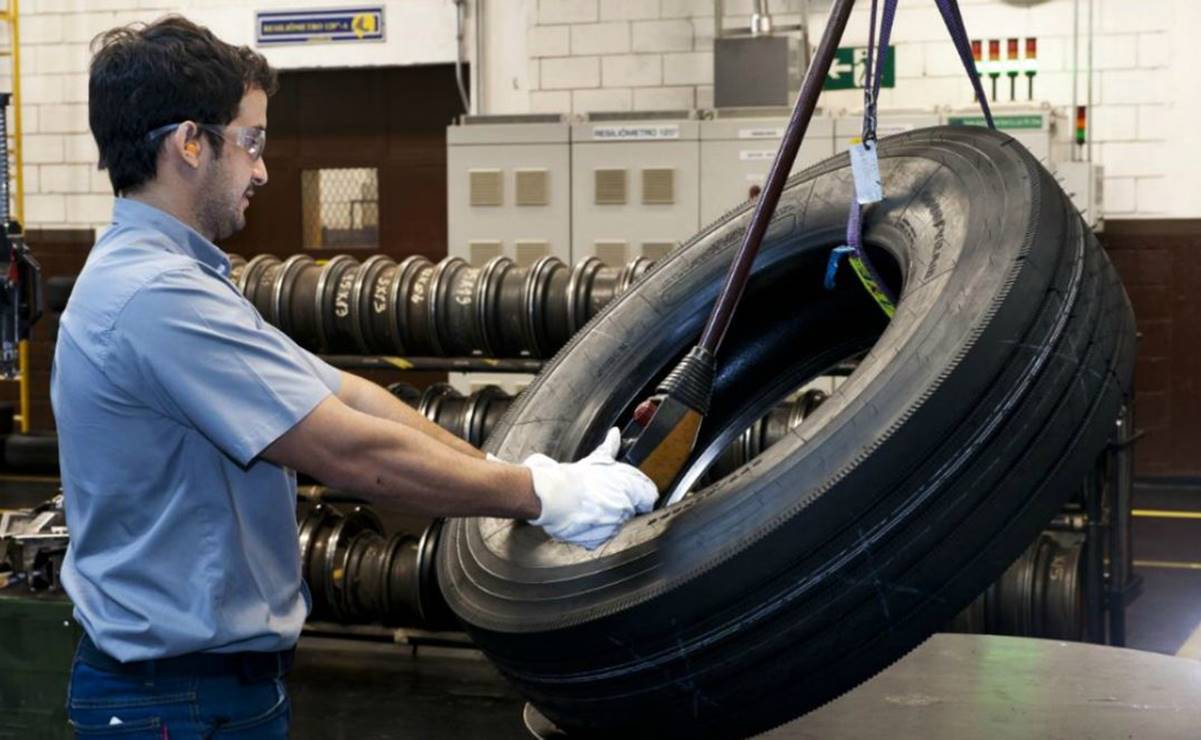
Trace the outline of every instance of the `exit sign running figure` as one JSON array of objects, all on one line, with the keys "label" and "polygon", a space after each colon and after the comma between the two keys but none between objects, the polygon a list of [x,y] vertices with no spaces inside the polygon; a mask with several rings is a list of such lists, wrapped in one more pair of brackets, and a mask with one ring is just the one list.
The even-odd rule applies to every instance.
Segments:
[{"label": "exit sign running figure", "polygon": [[[841,47],[836,50],[834,59],[822,89],[829,90],[864,89],[867,72],[867,47]],[[886,88],[895,87],[895,46],[889,46],[884,57],[881,87]]]}]

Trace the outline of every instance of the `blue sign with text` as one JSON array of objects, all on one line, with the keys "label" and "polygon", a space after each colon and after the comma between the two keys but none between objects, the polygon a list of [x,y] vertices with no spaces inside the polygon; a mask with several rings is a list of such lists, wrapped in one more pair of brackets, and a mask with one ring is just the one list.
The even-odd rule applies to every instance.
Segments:
[{"label": "blue sign with text", "polygon": [[384,10],[383,6],[314,10],[282,11],[256,11],[256,44],[274,44],[326,42],[384,41]]}]

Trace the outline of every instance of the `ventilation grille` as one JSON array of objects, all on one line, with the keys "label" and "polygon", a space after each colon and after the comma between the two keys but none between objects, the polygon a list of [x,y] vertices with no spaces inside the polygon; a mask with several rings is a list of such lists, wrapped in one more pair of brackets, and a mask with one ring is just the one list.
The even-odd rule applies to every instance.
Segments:
[{"label": "ventilation grille", "polygon": [[605,241],[596,241],[594,245],[596,257],[603,263],[608,266],[620,267],[625,265],[627,261],[627,243],[623,241],[607,240]]},{"label": "ventilation grille", "polygon": [[527,170],[517,170],[515,174],[516,186],[516,205],[521,206],[546,206],[549,202],[549,172],[544,169],[531,169]]},{"label": "ventilation grille", "polygon": [[642,242],[642,256],[654,262],[656,262],[667,256],[676,246],[676,242]]},{"label": "ventilation grille", "polygon": [[502,245],[501,241],[495,240],[476,240],[469,242],[469,262],[476,267],[481,267],[489,260],[502,254]]},{"label": "ventilation grille", "polygon": [[522,240],[516,242],[515,248],[517,265],[525,267],[531,266],[538,259],[549,254],[550,250],[549,242],[542,240]]},{"label": "ventilation grille", "polygon": [[642,202],[649,205],[662,204],[674,204],[674,170],[669,168],[651,168],[642,170]]},{"label": "ventilation grille", "polygon": [[595,205],[621,205],[627,202],[626,169],[596,169],[595,174]]},{"label": "ventilation grille", "polygon": [[470,178],[470,206],[503,206],[503,178],[500,170],[471,170],[469,174]]}]

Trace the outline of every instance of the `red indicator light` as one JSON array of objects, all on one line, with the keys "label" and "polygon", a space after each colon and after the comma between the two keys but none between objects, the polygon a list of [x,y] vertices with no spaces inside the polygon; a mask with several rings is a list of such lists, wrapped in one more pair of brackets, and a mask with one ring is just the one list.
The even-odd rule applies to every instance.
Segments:
[{"label": "red indicator light", "polygon": [[1019,59],[1019,39],[1015,38],[1010,38],[1007,42],[1007,58],[1011,61]]},{"label": "red indicator light", "polygon": [[1026,59],[1033,60],[1037,58],[1037,38],[1027,38],[1025,44],[1025,55]]},{"label": "red indicator light", "polygon": [[1000,61],[1000,40],[994,39],[989,41],[989,57],[990,61]]},{"label": "red indicator light", "polygon": [[982,61],[983,56],[982,41],[977,39],[971,41],[972,54],[974,61],[978,63]]}]

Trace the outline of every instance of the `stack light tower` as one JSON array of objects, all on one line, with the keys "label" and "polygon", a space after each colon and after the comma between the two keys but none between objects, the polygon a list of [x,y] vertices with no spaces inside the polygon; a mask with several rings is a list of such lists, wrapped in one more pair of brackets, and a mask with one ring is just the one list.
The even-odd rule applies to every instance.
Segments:
[{"label": "stack light tower", "polygon": [[1018,68],[1020,64],[1019,47],[1019,38],[1007,38],[1007,55],[1008,69],[1006,73],[1009,79],[1010,85],[1010,103],[1016,99],[1016,80],[1021,72]]},{"label": "stack light tower", "polygon": [[[983,42],[979,39],[971,40],[971,47],[973,59],[977,76],[982,78],[983,74]],[[978,97],[973,91],[973,97],[974,101],[978,102]]]},{"label": "stack light tower", "polygon": [[991,96],[992,102],[997,102],[997,82],[1001,74],[1001,64],[1000,39],[989,39],[989,76],[991,80]]},{"label": "stack light tower", "polygon": [[1033,101],[1034,97],[1034,79],[1038,71],[1037,50],[1037,37],[1030,37],[1025,39],[1025,74],[1028,84],[1028,91],[1027,101]]},{"label": "stack light tower", "polygon": [[1010,79],[1010,93],[1009,102],[1017,101],[1016,81],[1023,73],[1027,79],[1027,101],[1034,101],[1034,79],[1038,71],[1038,42],[1036,37],[1025,37],[1023,54],[1022,38],[1010,37],[1005,40],[1006,47],[1004,61],[1001,55],[1001,39],[987,39],[987,59],[985,59],[984,39],[971,40],[972,55],[977,74],[982,78],[986,75],[991,79],[991,102],[998,102],[998,80],[1003,74]]}]

